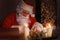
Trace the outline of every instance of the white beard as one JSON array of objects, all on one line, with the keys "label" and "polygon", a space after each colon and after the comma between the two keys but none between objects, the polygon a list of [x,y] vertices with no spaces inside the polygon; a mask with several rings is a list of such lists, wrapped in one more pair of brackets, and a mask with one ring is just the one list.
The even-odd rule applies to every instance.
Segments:
[{"label": "white beard", "polygon": [[29,16],[28,14],[25,18],[23,15],[20,15],[16,17],[17,19],[17,21],[19,25],[24,25],[22,24],[27,23],[28,25],[29,20],[28,22]]},{"label": "white beard", "polygon": [[[25,17],[23,15],[17,16],[16,19],[18,23],[20,25],[19,29],[20,28],[19,32],[20,30],[20,33],[24,33],[24,24],[28,24],[29,20],[27,19],[29,19],[29,15]],[[29,30],[29,28],[27,27],[28,32]]]}]

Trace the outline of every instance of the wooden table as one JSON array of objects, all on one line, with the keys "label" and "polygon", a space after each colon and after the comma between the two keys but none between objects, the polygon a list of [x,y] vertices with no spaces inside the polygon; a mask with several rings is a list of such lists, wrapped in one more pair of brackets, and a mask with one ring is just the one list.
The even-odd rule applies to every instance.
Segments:
[{"label": "wooden table", "polygon": [[[24,34],[19,34],[19,32],[18,28],[14,28],[6,29],[0,28],[0,40],[26,40],[24,38]],[[45,40],[49,39],[47,40],[51,39],[50,40],[55,38],[46,38],[48,39],[44,38],[41,40]]]},{"label": "wooden table", "polygon": [[0,28],[0,40],[22,40],[22,37],[24,40],[23,34],[19,34],[19,32],[18,28],[14,28],[6,29]]}]

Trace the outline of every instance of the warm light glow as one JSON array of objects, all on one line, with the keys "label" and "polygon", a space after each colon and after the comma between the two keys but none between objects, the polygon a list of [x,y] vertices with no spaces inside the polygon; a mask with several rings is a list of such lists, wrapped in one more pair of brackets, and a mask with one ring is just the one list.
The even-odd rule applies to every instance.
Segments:
[{"label": "warm light glow", "polygon": [[47,23],[46,26],[47,27],[51,28],[51,23]]},{"label": "warm light glow", "polygon": [[47,28],[45,26],[43,29],[43,32],[46,32],[47,30]]},{"label": "warm light glow", "polygon": [[42,29],[47,29],[45,27]]},{"label": "warm light glow", "polygon": [[29,40],[27,38],[29,34],[29,30],[28,25],[26,22],[24,25],[24,32],[25,40]]},{"label": "warm light glow", "polygon": [[27,27],[28,27],[28,24],[25,23],[24,26]]},{"label": "warm light glow", "polygon": [[50,23],[49,25],[48,23],[48,27],[51,27]]},{"label": "warm light glow", "polygon": [[47,23],[46,25],[47,31],[46,35],[47,33],[46,37],[52,37],[52,27],[51,23]]}]

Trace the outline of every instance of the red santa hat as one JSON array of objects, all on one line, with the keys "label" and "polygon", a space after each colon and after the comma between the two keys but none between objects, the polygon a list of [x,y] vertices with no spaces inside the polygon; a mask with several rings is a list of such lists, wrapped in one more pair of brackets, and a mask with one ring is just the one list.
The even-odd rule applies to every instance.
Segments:
[{"label": "red santa hat", "polygon": [[32,3],[31,3],[27,0],[21,0],[21,1],[17,6],[17,13],[21,13],[23,9],[24,10],[30,11],[29,12],[29,14],[32,14],[33,12],[33,7]]},{"label": "red santa hat", "polygon": [[17,7],[19,11],[24,10],[25,10],[29,11],[29,14],[32,14],[33,12],[33,6],[26,0],[21,0],[21,1],[17,6]]}]

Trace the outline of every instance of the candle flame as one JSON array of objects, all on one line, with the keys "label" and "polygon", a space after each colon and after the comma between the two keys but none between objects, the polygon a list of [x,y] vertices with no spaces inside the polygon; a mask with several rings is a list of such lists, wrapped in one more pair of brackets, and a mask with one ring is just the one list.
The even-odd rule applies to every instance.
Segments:
[{"label": "candle flame", "polygon": [[46,26],[47,27],[51,28],[51,23],[47,23]]},{"label": "candle flame", "polygon": [[50,23],[49,25],[48,23],[48,27],[51,27]]}]

